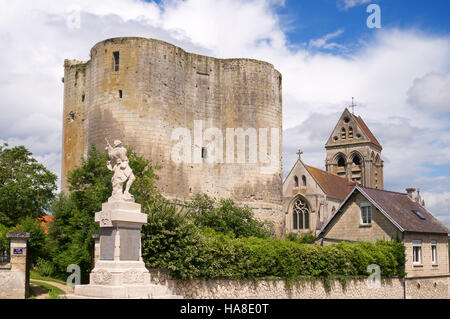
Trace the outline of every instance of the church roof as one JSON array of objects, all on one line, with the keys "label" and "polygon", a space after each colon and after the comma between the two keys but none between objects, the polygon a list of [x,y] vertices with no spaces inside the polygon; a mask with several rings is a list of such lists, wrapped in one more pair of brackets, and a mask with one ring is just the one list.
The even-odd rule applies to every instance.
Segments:
[{"label": "church roof", "polygon": [[[381,150],[382,146],[375,136],[361,117],[353,114],[346,108],[345,109],[335,127],[331,133],[325,145],[325,148],[334,147],[337,145],[341,146],[344,145],[358,144],[366,142],[369,142]],[[346,118],[351,118],[354,126],[355,124],[361,133],[362,136],[355,138],[351,138],[343,140],[337,137],[341,134],[341,129],[343,129],[344,122]]]},{"label": "church roof", "polygon": [[356,184],[347,180],[347,179],[339,176],[333,173],[328,172],[315,167],[304,164],[306,168],[323,190],[326,194],[337,198],[342,200],[346,198]]},{"label": "church roof", "polygon": [[378,141],[374,135],[370,130],[363,120],[360,116],[356,116],[353,114],[352,114],[354,119],[355,119],[360,127],[363,131],[364,133],[369,139],[372,143],[381,148],[382,148],[381,144]]},{"label": "church roof", "polygon": [[411,198],[405,193],[401,193],[377,189],[365,187],[357,185],[353,190],[341,204],[339,208],[336,212],[327,222],[323,227],[320,234],[322,234],[326,228],[341,210],[354,192],[359,191],[365,197],[402,232],[413,232],[436,233],[446,234],[450,231],[419,203]]}]

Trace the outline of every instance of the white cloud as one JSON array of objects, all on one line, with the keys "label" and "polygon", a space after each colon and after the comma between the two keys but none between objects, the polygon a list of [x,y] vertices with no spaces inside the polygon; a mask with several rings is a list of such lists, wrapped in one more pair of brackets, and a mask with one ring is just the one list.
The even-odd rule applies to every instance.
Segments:
[{"label": "white cloud", "polygon": [[373,2],[373,0],[338,0],[337,3],[338,7],[342,9],[346,10],[353,7],[371,2]]},{"label": "white cloud", "polygon": [[415,106],[430,112],[439,114],[450,113],[450,74],[445,74],[431,73],[419,78],[415,79],[412,87],[408,91],[408,101]]},{"label": "white cloud", "polygon": [[[341,29],[309,42],[311,47],[293,47],[288,41],[280,19],[275,10],[283,1],[260,0],[244,1],[233,0],[211,1],[190,0],[184,1],[173,0],[163,1],[161,5],[135,0],[77,0],[80,13],[80,28],[69,28],[67,22],[74,9],[70,0],[48,0],[34,1],[16,0],[2,7],[0,14],[0,41],[9,44],[0,50],[0,92],[1,96],[0,139],[15,145],[23,143],[56,173],[60,174],[63,86],[61,82],[64,58],[88,60],[90,49],[94,44],[107,38],[122,36],[152,37],[170,42],[188,51],[219,57],[244,57],[264,60],[273,64],[283,75],[284,172],[290,171],[298,148],[303,148],[305,162],[323,168],[325,156],[324,144],[344,107],[350,104],[352,95],[356,97],[356,113],[362,116],[384,147],[385,171],[385,184],[389,189],[401,191],[407,186],[421,187],[423,191],[440,194],[450,191],[450,184],[428,177],[431,165],[448,165],[450,161],[450,134],[448,130],[448,119],[433,115],[447,112],[448,76],[450,72],[450,38],[443,36],[434,36],[414,30],[381,29],[377,31],[375,36],[358,43],[359,48],[344,55],[329,54],[316,49],[337,48],[334,40],[343,33]],[[349,7],[367,2],[363,0],[342,2]],[[450,204],[439,211],[442,216],[450,216]],[[439,183],[442,189],[435,189],[435,183]]]},{"label": "white cloud", "polygon": [[346,47],[335,42],[331,42],[331,43],[328,41],[339,36],[345,31],[341,29],[338,30],[332,33],[327,34],[321,38],[315,39],[309,41],[309,47],[314,48],[334,49],[335,48],[343,49]]},{"label": "white cloud", "polygon": [[436,217],[450,229],[450,216],[447,212],[443,207],[450,207],[450,192],[442,192],[438,193],[438,192],[433,193],[429,192],[425,192],[421,195],[425,202],[425,207]]}]

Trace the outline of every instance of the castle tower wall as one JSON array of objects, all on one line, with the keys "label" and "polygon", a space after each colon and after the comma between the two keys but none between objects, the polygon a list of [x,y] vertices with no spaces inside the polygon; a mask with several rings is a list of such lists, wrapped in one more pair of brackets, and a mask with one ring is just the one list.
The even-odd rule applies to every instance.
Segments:
[{"label": "castle tower wall", "polygon": [[[164,195],[172,198],[187,199],[198,193],[206,193],[212,196],[230,198],[241,204],[247,204],[252,207],[257,217],[274,221],[280,234],[284,218],[281,207],[282,201],[282,121],[281,74],[269,63],[247,59],[219,59],[188,53],[178,47],[162,41],[142,38],[115,38],[100,42],[91,49],[91,60],[85,64],[84,86],[74,86],[74,67],[65,66],[65,90],[64,115],[74,109],[84,116],[77,122],[64,121],[64,141],[70,137],[70,142],[64,143],[63,176],[78,163],[82,155],[86,155],[89,145],[93,142],[100,150],[105,147],[105,137],[111,139],[121,139],[124,144],[132,146],[136,152],[163,166],[157,173],[160,177],[157,186]],[[226,128],[256,129],[258,140],[263,133],[267,134],[268,146],[267,153],[273,152],[271,141],[271,128],[277,129],[279,143],[273,147],[278,151],[274,170],[269,173],[262,171],[269,165],[261,162],[259,155],[255,164],[248,157],[249,145],[246,137],[246,163],[237,163],[236,144],[234,149],[235,157],[234,163],[227,163]],[[209,156],[209,140],[193,139],[200,122],[203,134],[207,128],[218,128],[223,134],[223,163],[208,163],[206,158],[201,158],[202,148],[207,150],[205,157]],[[201,163],[176,163],[170,156],[177,141],[171,138],[175,128],[187,128],[191,134],[193,158],[199,156]],[[84,103],[79,103],[81,91],[85,92]]]},{"label": "castle tower wall", "polygon": [[85,144],[84,127],[85,114],[86,94],[86,75],[87,63],[75,60],[65,60],[64,67],[64,99],[63,122],[63,136],[62,147],[63,151],[62,168],[62,189],[67,190],[67,182],[66,178],[68,171],[80,164],[84,153]]}]

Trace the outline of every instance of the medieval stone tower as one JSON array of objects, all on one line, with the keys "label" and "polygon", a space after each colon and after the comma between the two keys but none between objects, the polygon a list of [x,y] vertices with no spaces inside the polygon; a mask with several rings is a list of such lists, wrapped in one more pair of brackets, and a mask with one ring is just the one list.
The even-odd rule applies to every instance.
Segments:
[{"label": "medieval stone tower", "polygon": [[[230,198],[241,204],[248,204],[254,211],[257,217],[275,222],[277,233],[281,232],[283,220],[282,208],[282,113],[281,74],[269,63],[248,59],[220,59],[188,53],[178,47],[159,40],[132,37],[108,39],[98,43],[91,49],[89,62],[66,60],[64,66],[64,103],[62,189],[67,189],[66,173],[80,163],[82,157],[86,155],[92,142],[102,151],[105,146],[105,137],[110,140],[119,139],[125,144],[133,147],[136,152],[160,165],[158,187],[165,196],[170,198],[187,199],[198,193],[206,193],[212,196]],[[188,142],[189,155],[184,154],[185,161],[180,162],[173,159],[174,146],[182,137]],[[250,156],[250,151],[258,140],[258,158]],[[209,149],[212,140],[217,141],[215,152]],[[275,154],[268,170],[268,154]],[[224,154],[223,158],[211,161],[211,157]],[[184,135],[180,136],[174,133],[181,131]],[[227,139],[230,128],[233,134]]]},{"label": "medieval stone tower", "polygon": [[326,170],[341,176],[345,177],[349,180],[357,182],[366,187],[383,189],[383,161],[381,157],[382,147],[360,116],[356,116],[347,109],[345,109],[325,146],[327,154],[326,157]]}]

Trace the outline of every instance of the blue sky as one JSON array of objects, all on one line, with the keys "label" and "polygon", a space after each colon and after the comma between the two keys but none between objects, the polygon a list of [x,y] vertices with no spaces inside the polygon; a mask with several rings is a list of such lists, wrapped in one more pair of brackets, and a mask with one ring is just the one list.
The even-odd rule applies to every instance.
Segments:
[{"label": "blue sky", "polygon": [[[160,39],[175,44],[190,52],[224,58],[238,57],[259,59],[272,63],[283,75],[283,170],[285,176],[296,160],[299,147],[303,150],[302,158],[310,165],[323,168],[325,156],[324,145],[341,113],[354,96],[358,105],[354,112],[363,118],[383,146],[385,189],[402,192],[407,187],[420,187],[428,209],[450,228],[450,18],[450,1],[442,0],[422,1],[392,0],[169,0],[160,1],[122,0],[16,0],[12,3],[0,0],[0,39],[8,48],[0,51],[0,110],[0,142],[27,146],[39,160],[59,175],[61,168],[61,147],[63,88],[63,59],[89,60],[89,50],[98,42],[111,37],[136,36]],[[381,9],[381,29],[367,29],[367,5],[377,3]]]},{"label": "blue sky", "polygon": [[384,0],[372,1],[346,9],[341,8],[335,0],[316,0],[298,1],[286,0],[285,5],[278,7],[277,12],[288,20],[291,30],[286,33],[292,43],[308,42],[310,39],[319,38],[324,34],[330,33],[338,29],[342,29],[346,31],[339,39],[345,44],[353,44],[361,39],[370,37],[374,30],[368,29],[365,23],[369,14],[365,11],[369,4],[374,3],[380,6],[382,14],[382,28],[415,28],[435,34],[448,34],[450,30],[450,21],[449,17],[450,7],[450,2],[446,0]]}]

